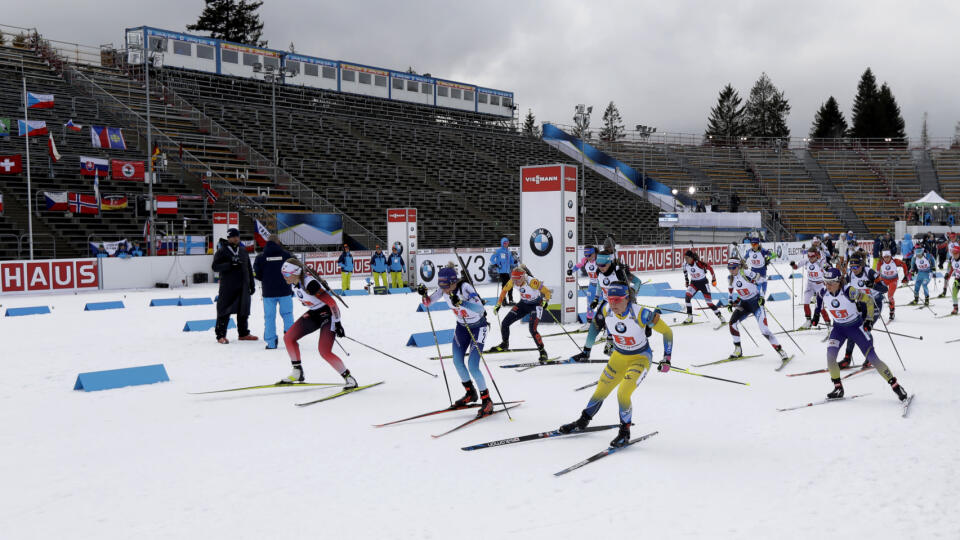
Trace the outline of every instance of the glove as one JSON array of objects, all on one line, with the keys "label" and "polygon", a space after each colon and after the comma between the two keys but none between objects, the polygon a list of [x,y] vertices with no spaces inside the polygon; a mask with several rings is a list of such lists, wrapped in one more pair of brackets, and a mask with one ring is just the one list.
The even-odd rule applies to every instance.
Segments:
[{"label": "glove", "polygon": [[454,292],[449,295],[450,302],[452,306],[458,306],[462,304],[462,302],[458,295]]},{"label": "glove", "polygon": [[711,282],[712,286],[717,287],[717,280],[713,278]]},{"label": "glove", "polygon": [[548,306],[549,302],[549,300],[545,297],[543,297],[540,302],[542,307],[546,308]]},{"label": "glove", "polygon": [[501,307],[502,306],[498,303],[494,306],[493,310],[495,314],[496,315]]},{"label": "glove", "polygon": [[572,276],[573,274],[573,270],[570,268],[569,267],[566,271],[566,275],[568,276]]},{"label": "glove", "polygon": [[419,284],[417,288],[417,293],[422,296],[427,296],[427,291],[428,293],[426,286],[423,284]]},{"label": "glove", "polygon": [[335,324],[335,332],[336,336],[341,338],[345,337],[345,332],[340,322],[338,320]]},{"label": "glove", "polygon": [[870,320],[865,320],[863,326],[863,327],[866,332],[870,332],[872,330],[873,322]]},{"label": "glove", "polygon": [[590,309],[592,311],[596,309],[599,304],[599,298],[594,298],[589,307],[589,311]]},{"label": "glove", "polygon": [[758,297],[757,301],[759,306],[763,306],[765,304],[765,300],[763,296],[758,296]]},{"label": "glove", "polygon": [[662,373],[666,373],[670,371],[671,367],[671,355],[664,355],[663,359],[659,365],[658,370]]},{"label": "glove", "polygon": [[798,268],[797,264],[791,260],[790,265],[793,270],[797,270]]}]

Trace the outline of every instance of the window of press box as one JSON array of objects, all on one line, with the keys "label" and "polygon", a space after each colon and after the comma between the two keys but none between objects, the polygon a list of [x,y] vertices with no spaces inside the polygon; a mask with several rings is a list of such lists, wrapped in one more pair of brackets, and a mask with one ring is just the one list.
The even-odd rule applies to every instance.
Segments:
[{"label": "window of press box", "polygon": [[502,104],[505,107],[512,107],[512,99],[504,96]]},{"label": "window of press box", "polygon": [[387,79],[385,76],[380,75],[376,75],[374,78],[374,82],[375,86],[380,87],[386,87],[386,83]]},{"label": "window of press box", "polygon": [[419,90],[419,83],[416,81],[410,81],[408,80],[406,84],[408,92],[409,91],[414,92],[418,92]]},{"label": "window of press box", "polygon": [[465,90],[463,94],[463,99],[469,101],[473,101],[474,99],[474,92],[472,91],[467,91]]},{"label": "window of press box", "polygon": [[214,59],[214,48],[207,45],[197,44],[196,47],[197,53],[197,57],[203,59],[207,59],[211,60]]},{"label": "window of press box", "polygon": [[371,74],[362,72],[361,72],[359,73],[358,74],[358,81],[361,85],[362,84],[370,85],[371,83],[372,78]]},{"label": "window of press box", "polygon": [[272,67],[276,70],[280,69],[279,68],[279,58],[273,57],[263,57],[263,63],[264,67]]},{"label": "window of press box", "polygon": [[351,70],[346,69],[342,69],[342,79],[343,81],[352,82],[355,80],[355,72]]},{"label": "window of press box", "polygon": [[461,99],[462,93],[461,89],[457,89],[453,88],[452,90],[451,88],[451,98],[456,99]]},{"label": "window of press box", "polygon": [[301,66],[300,62],[291,60],[287,60],[285,63],[285,71],[294,73],[295,74],[300,74],[300,66]]},{"label": "window of press box", "polygon": [[499,106],[500,102],[500,98],[499,96],[491,95],[490,98],[490,104],[492,105]]},{"label": "window of press box", "polygon": [[245,53],[243,55],[243,64],[247,66],[252,66],[257,63],[258,63],[260,59],[258,55]]},{"label": "window of press box", "polygon": [[392,88],[396,90],[403,90],[404,88],[404,79],[394,78],[392,81]]},{"label": "window of press box", "polygon": [[424,94],[432,94],[433,90],[431,84],[427,83],[422,83],[421,86],[421,92]]},{"label": "window of press box", "polygon": [[488,98],[487,94],[479,93],[478,98],[479,103],[484,104],[488,102],[487,96]]},{"label": "window of press box", "polygon": [[448,95],[448,87],[438,86],[437,89],[437,95],[440,97],[447,97]]},{"label": "window of press box", "polygon": [[319,76],[319,66],[315,64],[306,63],[308,64],[304,64],[304,73],[306,76],[317,77]]},{"label": "window of press box", "polygon": [[[157,37],[149,37],[149,45],[150,51],[159,52],[166,52],[167,50],[166,42],[163,38]],[[158,43],[162,43],[162,44],[158,49]]]},{"label": "window of press box", "polygon": [[173,50],[174,54],[179,55],[188,56],[192,56],[192,49],[190,43],[178,40],[173,40]]},{"label": "window of press box", "polygon": [[322,77],[328,79],[336,79],[336,68],[328,66],[324,66],[322,72]]},{"label": "window of press box", "polygon": [[223,49],[221,52],[221,61],[225,63],[238,64],[238,52],[230,50]]}]

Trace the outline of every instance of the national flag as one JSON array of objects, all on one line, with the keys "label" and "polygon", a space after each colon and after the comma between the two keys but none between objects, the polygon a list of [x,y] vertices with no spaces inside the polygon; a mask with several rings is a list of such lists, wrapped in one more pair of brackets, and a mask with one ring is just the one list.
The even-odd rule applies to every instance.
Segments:
[{"label": "national flag", "polygon": [[219,193],[213,189],[209,182],[205,178],[202,182],[202,187],[206,198],[206,202],[211,205],[215,204],[219,197]]},{"label": "national flag", "polygon": [[22,155],[0,155],[0,174],[17,174],[22,172]]},{"label": "national flag", "polygon": [[90,126],[91,144],[96,148],[105,148],[125,150],[126,147],[121,128],[116,128],[100,126]]},{"label": "national flag", "polygon": [[264,247],[266,243],[267,239],[270,235],[269,231],[262,223],[255,219],[255,225],[256,229],[255,234],[255,241],[258,247]]},{"label": "national flag", "polygon": [[18,120],[19,136],[36,136],[48,134],[48,130],[45,121],[34,121]]},{"label": "national flag", "polygon": [[82,131],[82,125],[76,124],[74,123],[72,119],[71,119],[63,126],[70,130],[75,132],[79,132]]},{"label": "national flag", "polygon": [[128,208],[128,199],[125,195],[120,194],[116,195],[105,195],[102,197],[100,207],[102,211],[107,211],[124,209]]},{"label": "national flag", "polygon": [[143,231],[143,235],[144,241],[148,241],[150,234],[150,220],[146,218]]},{"label": "national flag", "polygon": [[155,163],[157,158],[160,156],[161,152],[159,144],[155,143],[151,158],[151,163]]},{"label": "national flag", "polygon": [[46,210],[60,211],[64,211],[68,210],[68,200],[69,192],[44,192],[44,196],[46,205]]},{"label": "national flag", "polygon": [[178,196],[174,195],[156,195],[156,210],[157,214],[166,215],[176,215],[178,212]]},{"label": "national flag", "polygon": [[51,159],[54,163],[58,162],[61,158],[61,154],[58,152],[52,133],[48,133],[48,152]]},{"label": "national flag", "polygon": [[80,172],[82,176],[94,176],[100,174],[106,175],[109,171],[109,160],[84,156],[80,156]]},{"label": "national flag", "polygon": [[69,211],[75,214],[99,214],[99,208],[97,200],[95,196],[81,193],[71,192],[68,197],[69,201]]},{"label": "national flag", "polygon": [[117,160],[111,160],[112,179],[120,180],[134,180],[143,181],[145,177],[145,162],[141,161],[133,161]]},{"label": "national flag", "polygon": [[4,212],[3,201],[3,195],[4,194],[0,193],[0,216],[2,216]]},{"label": "national flag", "polygon": [[100,200],[99,185],[99,175],[97,171],[95,171],[94,180],[94,192],[96,201],[99,209]]},{"label": "national flag", "polygon": [[11,127],[11,118],[0,118],[0,136],[9,137],[11,133],[10,131]]},{"label": "national flag", "polygon": [[41,109],[54,108],[54,94],[39,94],[31,92],[27,92],[27,107],[30,109]]}]

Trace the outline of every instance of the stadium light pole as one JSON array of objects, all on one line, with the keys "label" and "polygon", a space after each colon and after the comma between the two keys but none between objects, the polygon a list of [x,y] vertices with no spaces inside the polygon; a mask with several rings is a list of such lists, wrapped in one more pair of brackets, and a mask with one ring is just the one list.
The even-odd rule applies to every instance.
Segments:
[{"label": "stadium light pole", "polygon": [[586,128],[589,124],[592,111],[592,106],[587,107],[583,104],[579,104],[575,106],[575,119],[578,128],[583,130],[579,132],[581,143],[580,147],[581,161],[581,236],[581,241],[586,243],[585,232],[586,199],[585,178],[585,162],[584,143]]},{"label": "stadium light pole", "polygon": [[[152,130],[150,100],[150,84],[149,61],[151,49],[149,45],[149,36],[145,36],[146,42],[143,46],[143,62],[145,77],[145,99],[147,131],[147,158],[148,198],[150,202],[149,230],[148,239],[148,255],[152,256],[156,254],[155,240],[156,236],[155,228],[156,204],[153,191],[154,177],[152,142]],[[166,49],[166,42],[164,38],[157,37],[156,52]]]},{"label": "stadium light pole", "polygon": [[276,68],[271,65],[264,66],[259,61],[253,65],[253,70],[255,74],[263,74],[263,80],[271,85],[272,126],[273,166],[273,177],[274,185],[278,185],[279,154],[277,142],[277,134],[276,121],[277,117],[276,108],[276,84],[284,84],[286,79],[296,76],[295,72],[285,70],[278,65]]},{"label": "stadium light pole", "polygon": [[645,171],[645,162],[646,144],[650,135],[656,132],[657,128],[638,124],[635,128],[644,144],[641,146],[642,152],[642,188],[646,193],[647,185],[647,179]]}]

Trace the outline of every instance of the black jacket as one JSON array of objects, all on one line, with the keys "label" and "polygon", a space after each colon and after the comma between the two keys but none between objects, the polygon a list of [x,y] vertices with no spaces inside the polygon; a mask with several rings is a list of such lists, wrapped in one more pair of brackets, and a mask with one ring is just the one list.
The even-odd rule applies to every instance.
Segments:
[{"label": "black jacket", "polygon": [[292,295],[290,286],[286,283],[281,274],[280,269],[286,259],[294,257],[273,240],[266,242],[263,250],[255,259],[253,265],[254,277],[261,282],[262,297],[268,298],[286,297]]},{"label": "black jacket", "polygon": [[247,316],[250,312],[251,296],[255,289],[252,269],[248,255],[242,242],[235,247],[231,246],[227,240],[221,238],[218,243],[218,248],[213,259],[212,270],[220,273],[219,294],[217,305],[218,315],[231,314],[235,313],[239,316]]}]

